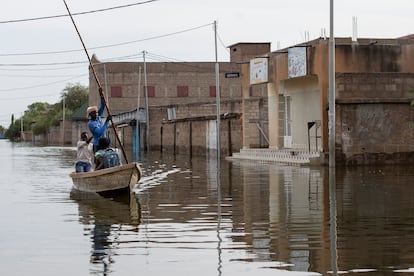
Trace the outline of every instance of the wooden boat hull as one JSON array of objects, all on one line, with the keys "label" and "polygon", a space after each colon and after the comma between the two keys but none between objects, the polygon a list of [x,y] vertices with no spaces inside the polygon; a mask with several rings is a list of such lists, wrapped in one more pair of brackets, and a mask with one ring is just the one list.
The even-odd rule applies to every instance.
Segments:
[{"label": "wooden boat hull", "polygon": [[99,193],[104,192],[110,192],[125,189],[132,191],[134,187],[141,177],[142,173],[140,166],[136,163],[130,163],[123,165],[119,166],[95,171],[84,173],[78,173],[74,172],[70,174],[75,188],[81,191],[90,192],[95,192]]}]

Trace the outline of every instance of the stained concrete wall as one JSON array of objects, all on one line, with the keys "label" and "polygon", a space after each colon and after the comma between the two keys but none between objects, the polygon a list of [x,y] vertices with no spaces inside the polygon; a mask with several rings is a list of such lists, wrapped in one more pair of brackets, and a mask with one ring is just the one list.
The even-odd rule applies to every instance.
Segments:
[{"label": "stained concrete wall", "polygon": [[[164,152],[179,154],[200,155],[204,155],[208,154],[208,138],[216,133],[210,133],[209,125],[213,120],[215,127],[216,113],[216,105],[211,103],[191,103],[193,104],[170,105],[166,106],[150,107],[149,111],[149,142],[146,136],[146,123],[140,123],[140,135],[141,141],[140,150],[145,151],[149,145],[150,150],[157,150]],[[224,156],[229,156],[234,152],[239,151],[241,147],[241,113],[240,115],[241,104],[239,100],[221,102],[221,113],[222,115],[220,127],[221,153]],[[130,161],[133,160],[133,136],[134,126],[127,125],[117,130]],[[176,116],[176,120],[168,120],[168,109],[175,108]],[[113,142],[113,146],[117,146],[115,142],[115,137],[111,128],[110,131],[110,137]]]},{"label": "stained concrete wall", "polygon": [[411,164],[414,160],[414,118],[414,107],[410,105],[414,97],[410,91],[414,91],[414,73],[356,73],[338,74],[336,79],[337,87],[336,122],[336,149],[337,161],[343,164],[350,165],[387,164]]},{"label": "stained concrete wall", "polygon": [[[167,152],[186,154],[206,155],[208,149],[207,144],[207,137],[213,134],[208,133],[209,127],[209,121],[216,120],[216,105],[209,103],[199,103],[197,104],[187,104],[159,107],[154,107],[150,109],[150,147],[155,150],[159,150]],[[239,100],[227,101],[221,103],[221,114],[240,114],[232,117],[223,116],[221,120],[220,131],[221,129],[221,151],[223,155],[231,155],[232,152],[241,150],[241,117],[240,112],[241,108],[241,104]],[[170,121],[167,120],[167,108],[175,108],[176,112],[176,120]]]},{"label": "stained concrete wall", "polygon": [[271,50],[270,43],[266,42],[268,43],[239,43],[232,45],[229,46],[230,50],[230,61],[233,62],[249,62],[250,60],[255,58],[261,55],[269,53]]},{"label": "stained concrete wall", "polygon": [[[360,83],[357,87],[353,87],[352,93],[362,98],[367,97],[380,97],[387,94],[391,99],[398,101],[399,93],[389,93],[394,89],[399,89],[398,84],[387,81],[388,76],[397,73],[414,73],[414,40],[409,38],[401,39],[359,39],[355,42],[348,38],[335,38],[335,74],[352,74],[346,76],[351,79],[353,73],[358,79],[358,74],[364,73],[373,74],[380,73],[375,77],[379,80],[369,80],[378,82],[374,91],[369,83]],[[306,78],[316,77],[319,96],[318,112],[321,121],[322,151],[328,153],[328,114],[329,70],[329,40],[321,39],[311,41],[293,46],[306,47],[307,51],[306,62],[307,73]],[[285,134],[284,117],[285,119],[283,96],[286,91],[283,86],[288,82],[300,82],[300,78],[289,79],[288,74],[288,49],[282,49],[269,54],[269,81],[279,97],[272,97],[269,106],[276,106],[280,110],[269,117],[269,125],[272,126],[269,131],[270,147],[277,148],[283,148],[283,138]],[[303,83],[302,91],[315,91],[314,84]],[[302,137],[293,137],[294,140],[303,141],[303,133],[296,133]],[[300,112],[303,107],[299,106],[294,107]],[[249,114],[245,112],[246,120],[249,118]],[[369,89],[370,95],[364,92]],[[380,78],[385,78],[381,83]],[[304,100],[308,95],[303,95]],[[301,141],[296,145],[301,146]],[[249,133],[244,135],[248,137]]]},{"label": "stained concrete wall", "polygon": [[[178,154],[182,154],[202,156],[207,155],[209,151],[216,151],[216,127],[215,120],[212,116],[210,119],[207,118],[195,120],[190,120],[167,122],[163,123],[161,127],[162,131],[161,140],[161,144],[159,149],[163,152]],[[241,124],[240,115],[237,116],[230,118],[222,118],[220,125],[220,144],[221,154],[225,156],[231,156],[234,151],[240,151]],[[208,140],[212,138],[212,142]]]}]

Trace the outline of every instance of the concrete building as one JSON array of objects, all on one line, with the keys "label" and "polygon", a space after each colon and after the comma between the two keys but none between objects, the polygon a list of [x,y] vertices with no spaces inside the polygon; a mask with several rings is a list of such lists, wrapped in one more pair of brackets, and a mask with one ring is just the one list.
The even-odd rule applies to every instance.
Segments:
[{"label": "concrete building", "polygon": [[[97,76],[106,96],[119,135],[128,152],[132,153],[140,150],[147,149],[178,153],[200,154],[204,155],[217,148],[215,127],[216,121],[216,78],[214,62],[143,62],[110,62],[102,63],[93,55],[92,60]],[[256,56],[265,54],[270,52],[270,43],[239,43],[230,46],[231,58],[230,62],[219,62],[220,111],[223,121],[221,125],[221,152],[226,155],[231,155],[233,151],[239,151],[241,147],[241,95],[241,65]],[[98,85],[90,69],[89,105],[99,105]],[[267,98],[265,92],[260,86],[252,90],[257,108],[265,111],[263,101]],[[256,145],[268,146],[261,137],[261,133],[257,128],[257,136]],[[261,126],[267,124],[267,116],[262,116]],[[147,117],[146,106],[149,112]]]},{"label": "concrete building", "polygon": [[[410,104],[414,97],[414,40],[409,36],[398,39],[360,39],[353,41],[347,38],[336,38],[335,53],[336,136],[336,161],[340,164],[387,164],[410,163],[414,160],[414,147],[412,143],[414,136],[414,109]],[[284,49],[269,53],[242,66],[243,102],[243,144],[241,152],[234,157],[241,158],[280,161],[290,157],[293,161],[298,156],[297,163],[309,163],[310,158],[319,156],[326,157],[328,152],[328,106],[329,74],[328,70],[329,50],[328,40],[321,38]],[[269,150],[258,150],[254,149],[251,119],[256,116],[250,112],[250,90],[258,85],[267,91]]]},{"label": "concrete building", "polygon": [[[271,53],[269,43],[239,43],[229,46],[231,55],[230,62],[220,64],[221,115],[224,121],[221,126],[221,151],[226,155],[241,158],[308,164],[313,161],[326,162],[328,150],[328,84],[329,40],[320,38]],[[414,147],[411,143],[414,133],[414,109],[410,105],[413,99],[414,81],[414,39],[410,36],[397,39],[366,39],[336,38],[335,53],[336,158],[337,164],[355,165],[368,164],[392,164],[411,163],[414,158]],[[138,146],[177,153],[204,154],[215,147],[215,82],[214,63],[208,62],[186,63],[146,63],[147,85],[144,87],[144,63],[101,63],[94,57],[93,62],[106,92],[112,112],[117,115],[117,124],[125,127],[119,130],[125,144],[134,152],[134,140],[144,141]],[[97,86],[91,74],[90,81],[90,104],[96,104],[98,100]],[[145,104],[148,104],[149,125],[145,117]],[[134,118],[138,118],[138,127],[134,127]],[[141,67],[141,79],[139,73]]]}]

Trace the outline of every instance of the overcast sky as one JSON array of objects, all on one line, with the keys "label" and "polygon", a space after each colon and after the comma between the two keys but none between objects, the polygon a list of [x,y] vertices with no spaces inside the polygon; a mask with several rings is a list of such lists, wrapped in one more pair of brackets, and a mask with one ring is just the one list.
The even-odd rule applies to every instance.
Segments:
[{"label": "overcast sky", "polygon": [[[66,0],[72,14],[97,11],[73,16],[90,55],[95,54],[102,61],[128,61],[135,62],[143,60],[142,51],[147,51],[146,62],[197,61],[215,61],[213,21],[218,21],[218,61],[230,61],[227,46],[240,42],[271,42],[272,51],[319,37],[323,31],[329,36],[329,10],[330,0],[183,0],[159,0],[155,1],[135,0]],[[31,103],[39,101],[53,103],[59,102],[62,90],[70,83],[80,83],[88,87],[88,67],[87,58],[71,21],[68,15],[63,0],[2,0],[2,6],[0,10],[0,124],[8,128],[13,112],[18,119]],[[365,38],[395,38],[414,33],[414,0],[335,0],[334,31],[336,37],[352,37],[352,19],[356,16],[358,37]],[[130,4],[138,4],[120,8],[114,8]]]}]

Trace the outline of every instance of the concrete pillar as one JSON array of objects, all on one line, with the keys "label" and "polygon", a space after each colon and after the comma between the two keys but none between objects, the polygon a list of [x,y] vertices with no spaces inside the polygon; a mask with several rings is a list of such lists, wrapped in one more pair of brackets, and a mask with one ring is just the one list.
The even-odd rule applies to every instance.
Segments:
[{"label": "concrete pillar", "polygon": [[267,85],[268,106],[269,134],[269,148],[279,149],[278,141],[279,142],[278,136],[279,134],[278,128],[279,130],[279,125],[278,102],[278,91],[276,91],[276,87],[273,82],[269,82]]},{"label": "concrete pillar", "polygon": [[327,152],[329,151],[328,140],[329,135],[328,128],[329,121],[328,114],[329,107],[328,104],[328,98],[329,86],[323,77],[322,76],[322,80],[320,80],[319,85],[320,92],[321,112],[321,126],[322,146],[322,150],[323,152]]},{"label": "concrete pillar", "polygon": [[249,133],[250,108],[249,104],[250,93],[250,79],[249,64],[245,63],[246,64],[242,64],[241,68],[242,76],[242,148],[244,149],[249,148],[250,144]]}]

